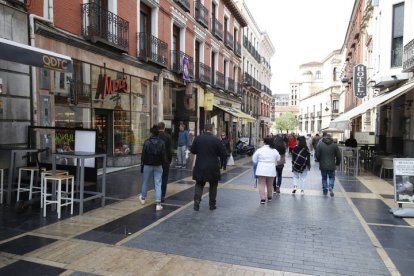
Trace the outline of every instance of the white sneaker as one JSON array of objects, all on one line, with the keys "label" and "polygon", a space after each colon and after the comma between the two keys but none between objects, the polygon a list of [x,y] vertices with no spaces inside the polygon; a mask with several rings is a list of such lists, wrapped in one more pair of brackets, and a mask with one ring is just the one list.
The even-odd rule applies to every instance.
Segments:
[{"label": "white sneaker", "polygon": [[160,204],[156,204],[156,211],[160,211],[163,210],[163,206]]},{"label": "white sneaker", "polygon": [[146,203],[145,198],[142,197],[142,195],[139,195],[139,199],[142,205],[144,205]]}]

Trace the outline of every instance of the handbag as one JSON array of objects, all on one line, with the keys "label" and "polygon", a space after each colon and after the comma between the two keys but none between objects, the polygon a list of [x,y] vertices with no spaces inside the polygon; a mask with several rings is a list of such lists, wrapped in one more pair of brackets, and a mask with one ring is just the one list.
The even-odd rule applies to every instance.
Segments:
[{"label": "handbag", "polygon": [[235,165],[233,156],[231,155],[233,154],[230,154],[230,158],[229,156],[227,163],[227,166],[234,166]]}]

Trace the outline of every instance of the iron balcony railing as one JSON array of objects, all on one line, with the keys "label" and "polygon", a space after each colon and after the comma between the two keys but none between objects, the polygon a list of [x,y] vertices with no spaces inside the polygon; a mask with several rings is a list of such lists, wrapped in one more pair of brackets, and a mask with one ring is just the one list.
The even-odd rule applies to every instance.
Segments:
[{"label": "iron balcony railing", "polygon": [[402,66],[403,53],[403,49],[402,46],[391,51],[391,67],[398,67]]},{"label": "iron balcony railing", "polygon": [[195,63],[195,76],[196,80],[203,83],[210,84],[211,82],[211,68],[205,64],[200,62],[196,62],[198,63]]},{"label": "iron balcony railing", "polygon": [[245,36],[243,36],[243,45],[247,50],[248,46],[248,38]]},{"label": "iron balcony railing", "polygon": [[138,41],[138,59],[146,61],[150,61],[167,68],[168,63],[167,52],[168,44],[154,36],[149,33],[143,32],[137,33]]},{"label": "iron balcony railing", "polygon": [[237,83],[236,90],[236,92],[238,96],[242,96],[243,94],[242,87],[242,83]]},{"label": "iron balcony railing", "polygon": [[223,40],[223,28],[222,23],[220,23],[218,19],[214,18],[212,18],[212,29],[213,35],[217,37],[218,39]]},{"label": "iron balcony railing", "polygon": [[100,42],[110,45],[127,53],[129,49],[129,22],[125,20],[113,13],[103,8],[99,5],[95,3],[88,3],[86,4],[81,4],[82,20],[82,35],[87,39],[92,41],[93,43]]},{"label": "iron balcony railing", "polygon": [[174,0],[174,2],[175,2],[180,6],[187,12],[190,12],[190,4],[189,0]]},{"label": "iron balcony railing", "polygon": [[315,117],[315,113],[313,111],[310,116],[312,117],[310,118],[314,118]]},{"label": "iron balcony railing", "polygon": [[237,42],[236,41],[234,45],[235,45],[234,51],[237,56],[239,57],[243,56],[241,54],[241,44]]},{"label": "iron balcony railing", "polygon": [[198,22],[206,28],[208,28],[208,16],[209,12],[207,8],[203,5],[201,1],[200,2],[199,0],[194,2],[195,6],[195,18],[197,22]]},{"label": "iron balcony railing", "polygon": [[215,85],[216,87],[224,90],[225,88],[225,77],[223,73],[216,71],[216,81]]},{"label": "iron balcony railing", "polygon": [[244,74],[243,82],[248,85],[252,86],[253,84],[253,79],[246,71]]},{"label": "iron balcony railing", "polygon": [[228,48],[233,49],[234,45],[233,47],[233,36],[230,32],[226,31],[225,32],[225,44]]},{"label": "iron balcony railing", "polygon": [[321,117],[322,115],[322,111],[318,111],[317,113],[317,117]]},{"label": "iron balcony railing", "polygon": [[339,113],[339,110],[338,109],[334,109],[333,108],[332,113]]},{"label": "iron balcony railing", "polygon": [[229,78],[227,78],[227,91],[234,93],[235,93],[235,81],[233,79]]},{"label": "iron balcony railing", "polygon": [[253,79],[253,86],[256,90],[261,91],[261,83],[257,80],[255,78],[251,78]]},{"label": "iron balcony railing", "polygon": [[414,71],[414,39],[412,40],[404,46],[403,59],[403,72],[409,72]]},{"label": "iron balcony railing", "polygon": [[183,58],[186,57],[188,58],[188,72],[190,77],[194,77],[193,64],[193,58],[184,53],[184,52],[176,50],[171,50],[171,71],[172,71],[179,74],[183,73]]}]

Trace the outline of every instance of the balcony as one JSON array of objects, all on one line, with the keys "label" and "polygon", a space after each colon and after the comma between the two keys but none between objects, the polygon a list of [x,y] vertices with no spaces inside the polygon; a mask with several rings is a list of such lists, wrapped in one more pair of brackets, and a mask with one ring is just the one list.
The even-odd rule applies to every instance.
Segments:
[{"label": "balcony", "polygon": [[174,0],[174,2],[178,4],[181,7],[187,12],[190,12],[190,4],[189,0]]},{"label": "balcony", "polygon": [[218,39],[223,40],[223,27],[221,23],[220,23],[218,19],[214,18],[212,18],[212,31],[213,35],[217,37]]},{"label": "balcony", "polygon": [[317,113],[317,117],[320,117],[318,118],[322,117],[322,111],[318,111]]},{"label": "balcony", "polygon": [[403,72],[413,72],[414,70],[414,39],[412,40],[404,46],[403,61]]},{"label": "balcony", "polygon": [[176,50],[172,50],[171,53],[171,71],[175,72],[175,73],[179,74],[183,73],[183,66],[182,62],[184,57],[187,57],[189,61],[189,65],[188,69],[190,77],[194,78],[193,67],[193,58],[185,54],[184,52]]},{"label": "balcony", "polygon": [[315,118],[315,112],[312,112],[310,115],[311,118]]},{"label": "balcony", "polygon": [[208,28],[208,16],[209,12],[207,8],[200,2],[202,1],[196,1],[194,2],[195,6],[195,18],[197,22],[198,22],[206,28]]},{"label": "balcony", "polygon": [[333,113],[335,114],[339,113],[339,110],[337,109],[333,109],[332,112]]},{"label": "balcony", "polygon": [[307,119],[308,118],[308,114],[304,114],[304,118]]},{"label": "balcony", "polygon": [[129,52],[129,22],[125,20],[113,13],[107,10],[102,8],[96,3],[88,3],[86,4],[81,4],[82,20],[82,34],[84,38],[95,43],[99,42],[104,43],[124,52]]},{"label": "balcony", "polygon": [[248,38],[245,36],[243,36],[243,45],[247,50],[248,46]]},{"label": "balcony", "polygon": [[150,34],[150,33],[141,32],[137,34],[138,40],[138,58],[143,61],[148,62],[152,62],[157,64],[163,67],[167,67],[168,64],[167,51],[168,44],[165,42]]},{"label": "balcony", "polygon": [[225,89],[225,78],[224,74],[220,73],[221,72],[216,71],[216,81],[215,86],[220,89]]},{"label": "balcony", "polygon": [[242,88],[242,83],[237,83],[236,90],[236,92],[237,96],[242,97],[243,93]]},{"label": "balcony", "polygon": [[227,91],[232,92],[230,93],[235,93],[235,81],[233,79],[229,78],[227,78]]},{"label": "balcony", "polygon": [[244,83],[245,84],[249,86],[253,86],[253,79],[249,74],[245,72],[244,75],[243,81]]},{"label": "balcony", "polygon": [[203,63],[199,62],[195,63],[195,76],[196,80],[203,83],[210,84],[211,82],[211,68]]},{"label": "balcony", "polygon": [[226,31],[225,32],[225,43],[226,47],[230,48],[228,49],[233,49],[234,45],[233,47],[233,36],[230,32]]},{"label": "balcony", "polygon": [[239,57],[243,56],[241,54],[241,44],[237,42],[234,43],[235,46],[234,51],[237,56]]}]

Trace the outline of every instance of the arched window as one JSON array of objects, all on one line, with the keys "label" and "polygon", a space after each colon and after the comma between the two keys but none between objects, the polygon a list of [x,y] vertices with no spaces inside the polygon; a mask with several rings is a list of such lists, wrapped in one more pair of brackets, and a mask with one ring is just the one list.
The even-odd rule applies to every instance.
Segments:
[{"label": "arched window", "polygon": [[321,73],[319,70],[317,71],[316,72],[315,78],[317,79],[321,79]]}]

